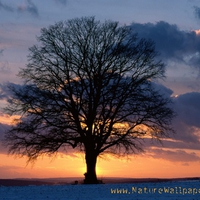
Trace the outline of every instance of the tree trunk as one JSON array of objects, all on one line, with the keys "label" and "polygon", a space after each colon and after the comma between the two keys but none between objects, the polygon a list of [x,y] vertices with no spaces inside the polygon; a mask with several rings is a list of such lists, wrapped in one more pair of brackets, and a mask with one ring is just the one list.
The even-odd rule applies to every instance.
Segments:
[{"label": "tree trunk", "polygon": [[96,168],[97,156],[94,152],[90,150],[91,151],[86,151],[85,160],[86,158],[86,162],[87,172],[83,175],[85,175],[85,178],[84,183],[87,184],[97,184],[98,182],[96,172]]}]

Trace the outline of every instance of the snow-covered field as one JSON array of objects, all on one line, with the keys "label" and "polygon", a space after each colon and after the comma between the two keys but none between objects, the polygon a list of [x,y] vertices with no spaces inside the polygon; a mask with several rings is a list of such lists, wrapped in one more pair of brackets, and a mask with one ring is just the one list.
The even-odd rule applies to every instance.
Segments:
[{"label": "snow-covered field", "polygon": [[175,181],[171,182],[149,183],[142,183],[120,184],[112,184],[90,185],[68,185],[46,186],[30,186],[10,187],[0,186],[0,199],[3,200],[52,200],[149,200],[147,199],[154,200],[200,200],[200,180],[196,181]]}]

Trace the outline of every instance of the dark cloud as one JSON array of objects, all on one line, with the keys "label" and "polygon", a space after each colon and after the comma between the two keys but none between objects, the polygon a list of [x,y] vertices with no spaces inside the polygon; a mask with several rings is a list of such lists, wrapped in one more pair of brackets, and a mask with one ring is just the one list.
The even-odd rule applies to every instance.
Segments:
[{"label": "dark cloud", "polygon": [[[171,140],[163,140],[163,144],[162,147],[166,148],[171,149],[178,149],[182,150],[184,149],[188,149],[196,151],[196,150],[200,150],[200,144],[198,140],[198,138],[193,142],[192,143],[193,137],[194,136],[190,136],[188,133],[187,136],[190,140],[186,141],[185,139],[184,141],[185,137],[177,136],[179,137],[172,137]],[[183,135],[179,133],[181,132],[177,132],[177,135],[179,135],[179,134],[183,136]],[[155,144],[155,147],[160,147],[162,146],[156,146]],[[176,138],[180,138],[180,140],[178,139]]]},{"label": "dark cloud", "polygon": [[[199,138],[200,138],[196,133],[194,129],[192,130],[188,129],[188,126],[181,124],[184,126],[179,126],[178,128],[174,128],[176,129],[176,133],[172,135],[171,134],[169,138],[162,138],[162,140],[158,142],[158,141],[153,139],[147,138],[143,140],[144,142],[144,148],[145,152],[148,152],[150,148],[154,147],[159,148],[174,149],[181,149],[200,150],[200,143]],[[184,130],[183,132],[181,131]]]},{"label": "dark cloud", "polygon": [[17,8],[18,12],[24,13],[22,12],[27,12],[31,14],[33,16],[38,17],[39,15],[38,9],[34,3],[30,0],[27,0],[25,5],[22,5],[18,6],[18,10]]},{"label": "dark cloud", "polygon": [[178,119],[184,123],[189,126],[194,126],[200,128],[200,93],[194,92],[190,93],[188,93],[177,96],[179,97],[174,98],[175,105],[175,109],[178,114]]},{"label": "dark cloud", "polygon": [[4,49],[0,49],[0,55],[4,55],[3,54]]},{"label": "dark cloud", "polygon": [[[156,83],[152,83],[154,88],[159,91],[162,95],[164,95],[169,98],[171,98],[172,102],[173,110],[177,113],[177,117],[172,121],[174,121],[173,125],[177,133],[173,137],[178,140],[185,142],[189,142],[189,141],[194,143],[198,140],[198,136],[194,134],[196,132],[196,128],[200,128],[200,103],[199,105],[200,99],[200,93],[195,92],[191,93],[187,93],[176,97],[171,97],[173,91],[166,87],[160,84]],[[18,90],[23,90],[24,85],[16,84],[8,82],[7,84],[0,84],[0,101],[1,99],[6,100],[8,100],[12,94],[12,91],[8,88],[11,87],[15,88]]]},{"label": "dark cloud", "polygon": [[10,98],[11,92],[8,87],[9,83],[7,84],[0,84],[0,100],[8,100],[9,96]]},{"label": "dark cloud", "polygon": [[[6,11],[13,12],[19,11],[17,12],[22,13],[26,12],[31,14],[32,16],[37,17],[39,16],[38,8],[36,6],[31,0],[26,0],[26,3],[22,5],[19,5],[17,8],[13,7],[10,6],[5,4],[0,1],[0,9],[2,9]],[[65,0],[59,0],[59,2],[63,2],[64,4]]]},{"label": "dark cloud", "polygon": [[182,49],[183,47],[183,35],[178,29],[176,25],[172,25],[162,21],[155,24],[149,23],[145,24],[141,24],[135,23],[131,25],[133,31],[138,32],[139,36],[142,37],[146,38],[151,39],[155,42],[156,46],[156,47],[162,54],[162,56],[168,57],[172,57],[174,56],[176,51]]},{"label": "dark cloud", "polygon": [[56,2],[62,4],[62,5],[66,5],[67,1],[68,0],[55,0]]},{"label": "dark cloud", "polygon": [[170,150],[156,149],[152,149],[151,152],[149,152],[153,158],[159,159],[163,159],[173,162],[199,162],[200,160],[200,158],[195,152],[189,153],[183,150],[173,150],[175,151]]},{"label": "dark cloud", "polygon": [[[184,123],[180,116],[178,116],[176,120],[174,120],[173,126],[176,132],[172,137],[177,142],[181,142],[179,145],[179,146],[183,145],[181,146],[184,148],[198,148],[200,151],[200,145],[199,138],[200,140],[200,135],[196,134],[198,133],[198,128],[190,126],[190,125]],[[174,142],[175,147],[176,149],[176,145]],[[181,143],[182,143],[184,144],[182,145]]]},{"label": "dark cloud", "polygon": [[0,0],[0,9],[2,9],[6,11],[13,12],[14,10],[12,7],[5,4],[3,4]]},{"label": "dark cloud", "polygon": [[[170,136],[172,140],[163,140],[163,146],[166,148],[190,149],[195,150],[200,150],[200,103],[199,105],[200,99],[200,93],[187,93],[174,98],[173,99],[173,108],[176,113],[177,113],[177,117],[173,120],[173,126],[176,133],[175,134]],[[148,142],[148,146],[153,146],[158,147],[161,145],[155,144],[156,143],[150,145]]]},{"label": "dark cloud", "polygon": [[194,6],[194,13],[196,18],[199,19],[200,19],[200,8],[196,6]]},{"label": "dark cloud", "polygon": [[159,22],[155,24],[151,23],[142,24],[136,23],[132,23],[131,26],[133,32],[137,32],[139,37],[141,37],[153,40],[155,43],[156,49],[160,54],[161,58],[165,61],[173,60],[174,61],[182,62],[186,64],[200,68],[200,35],[198,34],[194,31],[188,32],[180,30],[176,25],[173,25],[163,21]]},{"label": "dark cloud", "polygon": [[[159,149],[163,147],[173,152],[161,152],[164,153],[168,153],[168,157],[169,159],[174,155],[175,158],[175,153],[177,149],[181,150],[182,151],[186,150],[186,149],[195,151],[196,150],[200,150],[200,97],[200,93],[187,93],[176,97],[172,97],[174,111],[177,113],[177,117],[173,120],[173,125],[175,132],[175,134],[170,135],[170,138],[162,138],[161,143],[156,140],[153,140],[147,137],[144,141],[144,149],[146,153],[151,152],[152,147]],[[186,159],[185,162],[188,162],[188,159]],[[184,157],[182,152],[181,156]],[[164,90],[161,91],[165,91],[165,88]],[[170,153],[171,157],[169,155]]]},{"label": "dark cloud", "polygon": [[152,83],[153,87],[162,95],[168,98],[170,98],[170,97],[173,93],[174,92],[170,89],[161,84],[157,83]]},{"label": "dark cloud", "polygon": [[[173,101],[173,107],[177,115],[177,116],[173,122],[173,124],[176,134],[169,136],[172,138],[167,138],[162,140],[162,145],[154,140],[148,139],[144,139],[144,150],[148,153],[152,153],[155,157],[159,158],[163,157],[164,158],[173,161],[176,157],[176,161],[190,162],[200,160],[196,154],[192,153],[187,153],[185,149],[192,150],[200,150],[200,103],[199,105],[200,99],[200,93],[188,93],[175,97],[171,97]],[[11,94],[11,92],[6,85],[0,85],[0,98],[5,100],[9,98]],[[156,83],[154,83],[154,87],[162,93],[168,97],[170,97],[172,93],[172,91],[164,86]],[[10,125],[0,124],[0,139],[2,139],[5,132],[9,127]],[[23,85],[13,84],[12,82],[7,84],[19,89],[23,89]],[[0,148],[0,152],[6,152],[6,149],[1,146]],[[152,152],[152,147],[158,149]],[[164,147],[164,148],[168,150],[157,150]],[[61,149],[60,152],[65,152],[65,150]],[[69,150],[68,153],[71,153],[71,150]]]},{"label": "dark cloud", "polygon": [[22,85],[9,82],[5,83],[7,84],[0,84],[0,100],[8,100],[13,93],[11,89],[10,90],[10,86],[12,88],[14,88],[18,90],[23,90],[24,88],[24,86]]}]

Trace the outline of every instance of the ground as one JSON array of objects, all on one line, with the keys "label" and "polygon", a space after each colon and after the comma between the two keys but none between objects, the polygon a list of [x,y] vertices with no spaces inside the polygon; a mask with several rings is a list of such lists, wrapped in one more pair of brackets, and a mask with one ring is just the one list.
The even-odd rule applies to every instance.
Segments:
[{"label": "ground", "polygon": [[0,194],[1,200],[36,200],[67,200],[65,199],[74,200],[131,200],[181,200],[200,200],[200,180],[179,181],[157,182],[136,183],[112,184],[84,185],[58,185],[52,186],[48,185],[40,186],[16,186],[10,187],[4,186],[0,186]]}]

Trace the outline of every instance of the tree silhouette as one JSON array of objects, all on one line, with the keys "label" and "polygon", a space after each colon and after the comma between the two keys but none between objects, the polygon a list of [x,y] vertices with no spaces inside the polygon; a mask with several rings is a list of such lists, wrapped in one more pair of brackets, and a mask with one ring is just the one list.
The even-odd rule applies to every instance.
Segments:
[{"label": "tree silhouette", "polygon": [[9,149],[9,153],[28,157],[28,161],[33,161],[40,155],[57,153],[62,146],[66,150],[71,147],[79,150],[85,153],[87,170],[85,174],[85,183],[98,183],[95,169],[97,158],[100,154],[107,153],[122,155],[142,150],[141,138],[150,137],[159,139],[173,131],[170,123],[174,114],[170,106],[170,100],[159,93],[153,85],[153,80],[164,77],[165,68],[162,62],[157,60],[153,42],[143,39],[138,39],[128,26],[119,26],[118,22],[106,21],[102,23],[93,17],[84,17],[57,23],[47,28],[43,28],[38,39],[38,44],[31,47],[27,66],[19,72],[19,76],[26,82],[19,88],[11,87],[12,95],[7,108],[10,114],[17,114],[22,116],[5,135],[5,141]]}]

